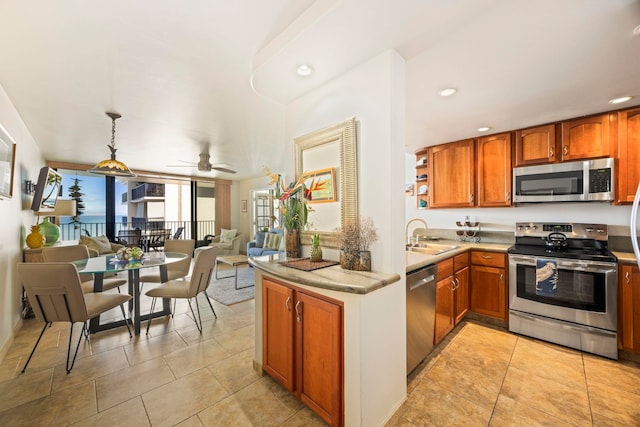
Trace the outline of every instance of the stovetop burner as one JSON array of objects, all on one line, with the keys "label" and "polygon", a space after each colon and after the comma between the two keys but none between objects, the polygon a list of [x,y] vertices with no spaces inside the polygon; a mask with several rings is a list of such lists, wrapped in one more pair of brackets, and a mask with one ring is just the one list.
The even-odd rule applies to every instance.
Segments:
[{"label": "stovetop burner", "polygon": [[515,245],[508,249],[508,253],[513,254],[572,259],[605,262],[617,262],[616,257],[608,250],[608,235],[607,226],[602,224],[554,223],[516,223]]}]

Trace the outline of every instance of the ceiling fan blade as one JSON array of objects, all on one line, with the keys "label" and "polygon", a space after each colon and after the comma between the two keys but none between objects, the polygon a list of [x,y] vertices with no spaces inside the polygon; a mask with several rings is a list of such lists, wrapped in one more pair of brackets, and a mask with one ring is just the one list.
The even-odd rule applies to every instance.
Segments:
[{"label": "ceiling fan blade", "polygon": [[234,174],[236,173],[236,171],[222,166],[216,166],[212,165],[211,168],[212,169],[222,172],[224,172]]}]

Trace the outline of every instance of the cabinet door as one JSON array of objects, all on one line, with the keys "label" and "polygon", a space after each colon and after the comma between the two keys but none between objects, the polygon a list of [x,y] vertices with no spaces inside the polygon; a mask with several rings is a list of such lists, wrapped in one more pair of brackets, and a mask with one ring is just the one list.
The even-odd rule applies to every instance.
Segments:
[{"label": "cabinet door", "polygon": [[343,341],[342,332],[343,328],[342,307],[338,305],[298,291],[295,309],[296,320],[297,358],[297,392],[301,400],[322,418],[331,425],[342,425],[343,377]]},{"label": "cabinet door", "polygon": [[522,166],[549,163],[553,163],[557,161],[556,137],[555,124],[540,126],[516,131],[515,144],[515,166]]},{"label": "cabinet door", "polygon": [[263,278],[262,285],[263,333],[263,369],[289,391],[294,391],[294,319],[293,315],[294,297],[294,292],[291,288]]},{"label": "cabinet door", "polygon": [[511,132],[479,138],[477,146],[478,158],[478,206],[483,207],[490,207],[511,206],[511,184],[512,180],[511,157]]},{"label": "cabinet door", "polygon": [[619,162],[618,177],[618,203],[630,203],[633,201],[637,187],[640,180],[640,107],[635,109],[619,112],[618,119]]},{"label": "cabinet door", "polygon": [[507,308],[506,304],[507,286],[505,273],[505,269],[501,268],[480,266],[472,265],[471,269],[470,304],[470,310],[474,312],[503,320],[507,320]]},{"label": "cabinet door", "polygon": [[614,113],[567,121],[562,123],[561,156],[562,161],[586,159],[610,156],[613,143],[612,132],[617,130],[617,115]]},{"label": "cabinet door", "polygon": [[455,299],[455,309],[454,318],[455,324],[458,324],[464,317],[469,310],[469,279],[470,271],[468,266],[455,273],[455,280],[456,288],[454,293]]},{"label": "cabinet door", "polygon": [[619,322],[618,331],[620,346],[625,349],[640,352],[640,271],[636,266],[630,265],[620,265],[619,293],[618,291],[619,299],[618,305],[619,309]]},{"label": "cabinet door", "polygon": [[467,207],[475,205],[475,165],[474,140],[467,140],[431,147],[429,154],[430,207]]},{"label": "cabinet door", "polygon": [[453,276],[449,276],[437,281],[436,292],[435,322],[434,333],[434,345],[436,345],[454,328],[454,313],[453,280]]}]

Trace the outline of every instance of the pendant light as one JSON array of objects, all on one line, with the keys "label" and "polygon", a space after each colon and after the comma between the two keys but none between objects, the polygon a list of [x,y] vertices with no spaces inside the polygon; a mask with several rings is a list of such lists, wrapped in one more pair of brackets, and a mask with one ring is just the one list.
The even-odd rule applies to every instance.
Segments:
[{"label": "pendant light", "polygon": [[106,159],[96,164],[89,172],[109,176],[132,177],[136,176],[124,163],[116,159],[115,136],[115,120],[122,117],[120,114],[109,112],[105,114],[110,117],[112,121],[112,129],[111,144],[108,146],[111,152],[111,156],[110,159]]}]

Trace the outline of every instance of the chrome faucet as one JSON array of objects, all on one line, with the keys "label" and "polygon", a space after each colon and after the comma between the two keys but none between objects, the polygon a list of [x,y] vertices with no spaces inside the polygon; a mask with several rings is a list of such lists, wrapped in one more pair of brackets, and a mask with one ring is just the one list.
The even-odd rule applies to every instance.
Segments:
[{"label": "chrome faucet", "polygon": [[413,246],[412,245],[411,237],[409,234],[409,225],[412,223],[417,221],[422,223],[424,226],[423,228],[427,229],[428,227],[426,221],[421,218],[412,218],[407,222],[405,230],[405,234],[407,239],[406,243],[407,247]]}]

